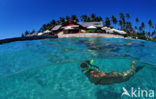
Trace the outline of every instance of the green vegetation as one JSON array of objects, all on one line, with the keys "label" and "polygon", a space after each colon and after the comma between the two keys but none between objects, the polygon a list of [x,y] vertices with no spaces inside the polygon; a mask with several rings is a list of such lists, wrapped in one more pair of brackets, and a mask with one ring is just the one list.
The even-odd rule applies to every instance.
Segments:
[{"label": "green vegetation", "polygon": [[[98,16],[97,17],[94,13],[89,16],[87,15],[83,15],[79,17],[78,17],[75,15],[68,16],[62,17],[61,17],[57,20],[53,20],[48,23],[43,25],[37,32],[42,32],[46,30],[51,30],[54,26],[59,25],[65,25],[71,23],[76,23],[81,21],[82,22],[103,22],[105,27],[106,26],[112,28],[114,28],[122,30],[128,33],[128,37],[137,38],[146,40],[150,40],[152,41],[156,40],[156,24],[155,26],[151,19],[146,24],[139,19],[140,18],[135,18],[135,20],[133,20],[131,19],[131,15],[127,13],[126,14],[122,13],[119,14],[119,16],[114,16],[103,18],[105,19],[104,21],[102,17]],[[22,34],[22,37],[28,34],[32,34],[35,33],[35,30],[31,30],[33,31],[26,31],[26,32]],[[97,30],[92,29],[90,30],[85,31],[87,32],[102,32],[101,30]],[[131,21],[135,21],[132,25],[132,22]],[[115,32],[114,34],[119,34]]]},{"label": "green vegetation", "polygon": [[134,33],[130,33],[129,36],[133,38],[136,38],[137,37],[137,33],[135,31]]},{"label": "green vegetation", "polygon": [[90,29],[85,32],[87,33],[96,33],[98,31],[95,29]]},{"label": "green vegetation", "polygon": [[85,32],[88,33],[101,33],[104,32],[100,29],[89,29]]},{"label": "green vegetation", "polygon": [[120,33],[114,31],[112,34],[118,35],[119,34],[120,36]]},{"label": "green vegetation", "polygon": [[107,17],[106,16],[105,25],[105,26],[110,27],[111,23],[110,19]]}]

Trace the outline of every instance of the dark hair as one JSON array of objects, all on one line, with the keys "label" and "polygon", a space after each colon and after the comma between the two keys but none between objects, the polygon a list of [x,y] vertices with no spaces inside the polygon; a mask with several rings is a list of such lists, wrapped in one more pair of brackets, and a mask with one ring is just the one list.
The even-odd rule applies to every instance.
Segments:
[{"label": "dark hair", "polygon": [[88,66],[88,64],[86,63],[81,63],[80,67],[83,68],[89,67]]}]

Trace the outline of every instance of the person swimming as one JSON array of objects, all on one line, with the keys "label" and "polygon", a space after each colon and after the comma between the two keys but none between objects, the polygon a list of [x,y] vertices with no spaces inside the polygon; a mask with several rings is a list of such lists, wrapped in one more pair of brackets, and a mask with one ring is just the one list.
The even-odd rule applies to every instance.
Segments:
[{"label": "person swimming", "polygon": [[88,78],[91,82],[97,85],[99,84],[100,85],[107,85],[111,84],[124,82],[128,80],[134,75],[137,70],[137,72],[141,69],[143,69],[139,67],[139,69],[135,69],[135,65],[136,63],[137,62],[133,61],[132,62],[130,69],[126,71],[119,73],[121,72],[112,72],[106,73],[99,70],[101,69],[97,68],[99,67],[91,64],[93,64],[93,60],[89,61],[86,61],[82,63],[81,62],[80,68],[81,66],[82,71]]}]

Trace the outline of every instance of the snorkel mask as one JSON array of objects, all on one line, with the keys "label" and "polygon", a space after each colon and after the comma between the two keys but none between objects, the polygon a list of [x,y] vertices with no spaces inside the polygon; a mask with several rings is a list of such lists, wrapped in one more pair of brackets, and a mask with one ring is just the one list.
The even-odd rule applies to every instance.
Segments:
[{"label": "snorkel mask", "polygon": [[90,61],[86,61],[79,66],[82,68],[83,73],[84,73],[88,72],[91,68],[94,60],[93,59]]}]

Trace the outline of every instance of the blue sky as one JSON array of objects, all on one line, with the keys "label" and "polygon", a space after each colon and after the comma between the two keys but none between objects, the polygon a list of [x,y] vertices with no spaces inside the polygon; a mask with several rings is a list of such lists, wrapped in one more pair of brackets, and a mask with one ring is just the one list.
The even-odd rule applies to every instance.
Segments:
[{"label": "blue sky", "polygon": [[155,14],[156,6],[156,0],[0,0],[0,39],[12,37],[20,36],[22,32],[25,32],[25,30],[30,30],[34,29],[37,30],[45,23],[47,23],[53,19],[57,19],[62,16],[70,15],[75,14],[79,16],[83,14],[91,15],[89,14],[94,13],[98,16],[102,16],[104,19],[107,15],[108,17],[113,15],[117,16],[120,12],[127,13],[129,13],[132,17],[131,19],[133,23],[135,19],[135,17],[137,17],[142,21],[146,23],[147,23],[149,19],[152,19],[153,23],[156,23],[156,12]]}]

